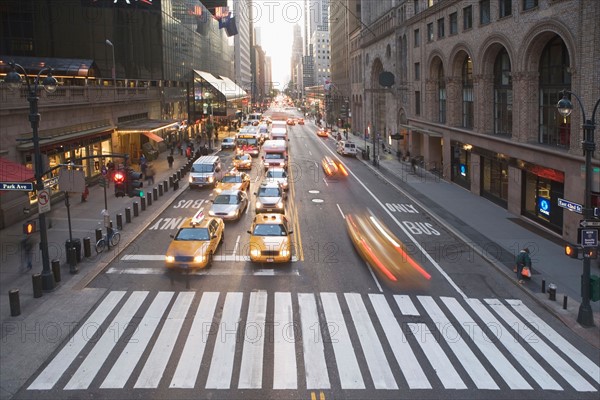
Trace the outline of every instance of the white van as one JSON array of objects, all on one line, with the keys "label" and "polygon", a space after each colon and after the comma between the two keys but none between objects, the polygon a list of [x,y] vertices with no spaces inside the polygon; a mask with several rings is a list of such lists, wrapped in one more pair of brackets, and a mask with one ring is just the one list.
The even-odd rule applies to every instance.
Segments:
[{"label": "white van", "polygon": [[189,187],[200,187],[209,185],[214,187],[218,179],[217,173],[221,172],[221,161],[219,156],[200,156],[193,164],[190,171],[189,182]]},{"label": "white van", "polygon": [[271,140],[287,140],[287,127],[272,127],[270,137]]},{"label": "white van", "polygon": [[342,155],[348,155],[356,157],[357,155],[357,150],[356,145],[355,143],[351,141],[342,140],[338,142],[337,147],[337,152]]},{"label": "white van", "polygon": [[278,167],[287,168],[287,140],[266,140],[264,143],[262,148],[264,152],[263,157],[263,164],[265,169],[268,169],[270,167]]}]

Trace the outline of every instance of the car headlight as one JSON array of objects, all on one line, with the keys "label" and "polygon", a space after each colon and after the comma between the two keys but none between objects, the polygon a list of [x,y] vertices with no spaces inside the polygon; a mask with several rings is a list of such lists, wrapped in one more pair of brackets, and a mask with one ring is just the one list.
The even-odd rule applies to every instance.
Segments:
[{"label": "car headlight", "polygon": [[215,216],[215,214],[213,210],[212,209],[208,211],[210,212],[208,212],[210,216]]},{"label": "car headlight", "polygon": [[221,188],[217,188],[215,189],[216,193],[221,193],[222,191],[222,189]]},{"label": "car headlight", "polygon": [[279,165],[280,166],[284,166],[285,163],[284,162],[280,162]]},{"label": "car headlight", "polygon": [[250,255],[253,257],[258,257],[262,254],[261,253],[260,249],[252,248],[250,251]]},{"label": "car headlight", "polygon": [[262,207],[262,203],[259,201],[257,201],[255,205],[257,207],[255,208],[260,208]]},{"label": "car headlight", "polygon": [[280,251],[280,256],[284,257],[288,257],[290,254],[290,250],[285,248]]},{"label": "car headlight", "polygon": [[227,214],[228,216],[232,216],[236,215],[236,211],[232,211]]},{"label": "car headlight", "polygon": [[203,255],[199,255],[194,257],[194,262],[199,263],[199,262],[203,262],[205,257]]},{"label": "car headlight", "polygon": [[190,174],[188,181],[189,179],[189,183],[192,183],[193,182],[193,178]]},{"label": "car headlight", "polygon": [[283,201],[279,201],[276,206],[278,207],[276,208],[283,208]]},{"label": "car headlight", "polygon": [[167,263],[171,263],[175,261],[175,257],[173,256],[166,256],[165,258]]},{"label": "car headlight", "polygon": [[209,178],[208,176],[208,182],[211,183],[214,181],[214,177],[210,176]]}]

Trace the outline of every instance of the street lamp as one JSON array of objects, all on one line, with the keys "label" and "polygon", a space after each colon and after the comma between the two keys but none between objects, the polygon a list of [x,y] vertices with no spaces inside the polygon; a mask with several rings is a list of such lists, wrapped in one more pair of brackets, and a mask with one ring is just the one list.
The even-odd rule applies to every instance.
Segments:
[{"label": "street lamp", "polygon": [[[575,93],[565,90],[561,92],[562,98],[557,105],[559,114],[565,118],[570,115],[573,109],[572,102],[568,99],[567,95],[571,95],[576,98],[580,106],[583,118],[583,123],[584,137],[582,143],[585,156],[585,194],[583,212],[584,220],[592,219],[594,215],[591,200],[592,170],[592,156],[595,150],[594,136],[595,124],[595,115],[600,103],[600,98],[596,103],[593,109],[591,119],[586,119],[584,107],[579,97]],[[590,303],[590,280],[591,276],[590,265],[591,261],[589,252],[584,251],[583,262],[582,283],[582,301],[578,313],[577,322],[583,326],[590,327],[594,326],[593,313]]]},{"label": "street lamp", "polygon": [[207,127],[207,138],[209,145],[209,149],[212,149],[212,130],[214,126],[213,119],[213,110],[212,103],[213,95],[212,93],[207,91],[203,94],[204,99],[208,101],[207,105],[206,103],[207,109],[208,120]]},{"label": "street lamp", "polygon": [[112,42],[108,39],[105,40],[106,45],[110,46],[112,50],[112,73],[113,85],[116,89],[116,70],[115,61],[114,46]]},{"label": "street lamp", "polygon": [[[22,66],[11,61],[9,63],[11,70],[6,76],[4,81],[11,90],[18,89],[22,83],[22,79],[20,74],[15,70],[19,70],[23,73],[25,83],[27,87],[27,99],[29,103],[29,119],[33,133],[32,139],[34,148],[35,176],[36,182],[36,191],[39,192],[44,189],[42,158],[40,150],[38,130],[40,118],[38,110],[38,102],[39,98],[37,95],[38,87],[42,87],[49,93],[54,92],[57,88],[58,82],[52,75],[52,67],[44,67],[39,71],[33,81],[33,85],[30,84],[27,73]],[[42,254],[42,289],[48,291],[54,290],[54,278],[50,268],[45,213],[39,213],[40,241],[40,246]],[[40,77],[44,72],[48,72],[46,77],[40,82]]]}]

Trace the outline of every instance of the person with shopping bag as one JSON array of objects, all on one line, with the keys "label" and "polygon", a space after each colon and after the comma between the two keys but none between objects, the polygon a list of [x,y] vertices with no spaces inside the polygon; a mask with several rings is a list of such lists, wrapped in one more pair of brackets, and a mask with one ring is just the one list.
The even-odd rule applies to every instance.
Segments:
[{"label": "person with shopping bag", "polygon": [[518,254],[515,261],[516,265],[516,269],[517,279],[520,285],[524,283],[523,278],[531,278],[531,259],[529,253],[529,249],[524,247]]}]

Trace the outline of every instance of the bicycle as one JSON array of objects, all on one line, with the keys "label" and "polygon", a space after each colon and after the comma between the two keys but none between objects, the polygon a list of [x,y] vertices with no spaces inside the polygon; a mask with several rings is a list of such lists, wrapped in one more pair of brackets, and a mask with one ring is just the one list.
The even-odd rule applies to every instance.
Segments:
[{"label": "bicycle", "polygon": [[119,231],[115,229],[110,237],[109,241],[106,234],[99,240],[97,242],[95,246],[96,252],[99,253],[103,252],[110,242],[110,246],[114,247],[118,245],[120,241],[120,233]]}]

